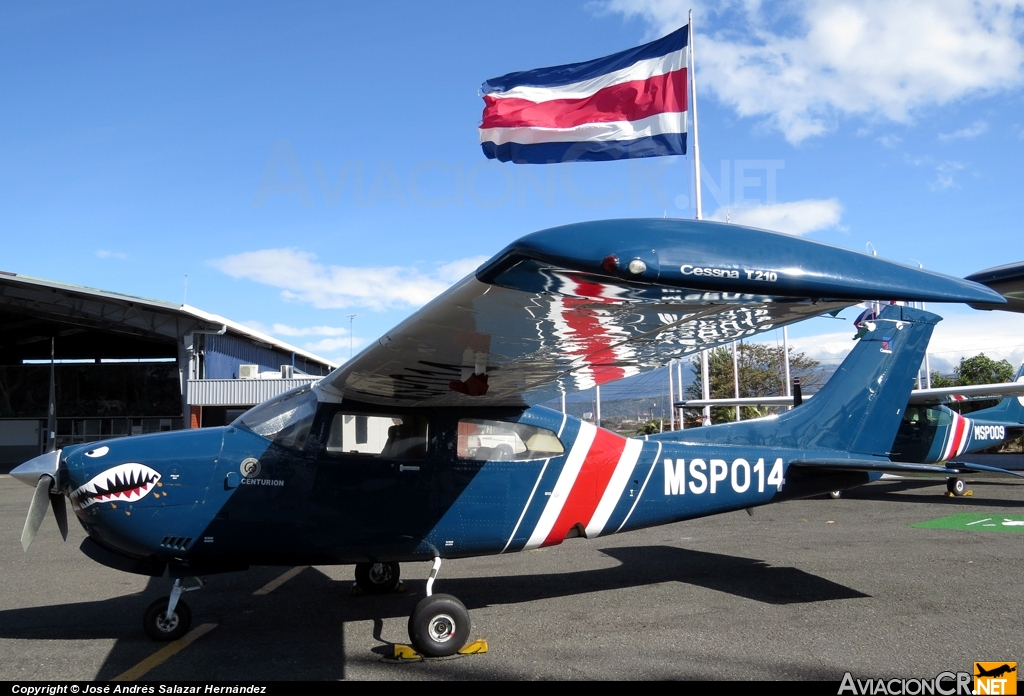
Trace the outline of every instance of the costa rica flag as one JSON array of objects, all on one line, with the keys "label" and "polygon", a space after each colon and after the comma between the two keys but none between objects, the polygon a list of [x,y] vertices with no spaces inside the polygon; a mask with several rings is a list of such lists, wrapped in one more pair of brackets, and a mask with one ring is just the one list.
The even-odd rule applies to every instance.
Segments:
[{"label": "costa rica flag", "polygon": [[685,154],[687,127],[688,25],[654,42],[590,61],[512,73],[485,81],[481,87],[485,104],[480,131],[481,148],[488,158],[508,162],[538,164],[575,161],[605,161],[632,158]]}]

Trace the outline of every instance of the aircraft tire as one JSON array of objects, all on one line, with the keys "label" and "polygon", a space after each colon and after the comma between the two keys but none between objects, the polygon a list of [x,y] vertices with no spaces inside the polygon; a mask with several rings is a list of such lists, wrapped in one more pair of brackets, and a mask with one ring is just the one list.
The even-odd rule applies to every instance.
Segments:
[{"label": "aircraft tire", "polygon": [[143,626],[146,633],[151,639],[164,642],[179,639],[189,631],[192,619],[190,610],[184,602],[179,600],[172,615],[169,620],[166,613],[170,597],[163,597],[153,602],[144,613]]},{"label": "aircraft tire", "polygon": [[842,496],[842,490],[835,490],[837,491],[832,491],[828,494],[831,499],[840,499]]},{"label": "aircraft tire", "polygon": [[384,563],[358,563],[355,567],[355,577],[357,585],[365,594],[386,594],[394,591],[400,580],[400,566],[398,562],[386,562]]},{"label": "aircraft tire", "polygon": [[953,477],[948,479],[946,483],[947,491],[956,497],[964,496],[966,492],[966,483],[961,479]]},{"label": "aircraft tire", "polygon": [[445,594],[435,594],[420,600],[409,619],[409,635],[414,648],[423,655],[430,657],[441,657],[453,655],[467,643],[472,628],[468,612],[463,604],[455,597]]}]

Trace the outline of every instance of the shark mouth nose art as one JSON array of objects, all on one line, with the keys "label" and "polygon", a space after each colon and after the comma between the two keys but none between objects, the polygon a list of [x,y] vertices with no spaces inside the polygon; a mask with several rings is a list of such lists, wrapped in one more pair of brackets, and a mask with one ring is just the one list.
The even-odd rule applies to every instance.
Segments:
[{"label": "shark mouth nose art", "polygon": [[162,476],[157,471],[143,464],[137,463],[124,463],[101,472],[84,485],[73,491],[70,497],[74,508],[80,510],[97,503],[116,501],[130,503],[138,501],[150,493]]}]

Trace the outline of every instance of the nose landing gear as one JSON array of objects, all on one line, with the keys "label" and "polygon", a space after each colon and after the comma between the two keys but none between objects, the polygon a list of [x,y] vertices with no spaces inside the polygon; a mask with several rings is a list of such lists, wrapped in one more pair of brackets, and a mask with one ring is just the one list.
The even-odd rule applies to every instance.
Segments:
[{"label": "nose landing gear", "polygon": [[183,592],[199,590],[204,586],[202,582],[198,577],[194,579],[198,584],[194,587],[184,587],[180,578],[175,580],[170,595],[156,600],[148,607],[143,617],[143,628],[150,638],[157,641],[172,641],[182,637],[187,633],[191,625],[192,618],[190,609],[180,598]]}]

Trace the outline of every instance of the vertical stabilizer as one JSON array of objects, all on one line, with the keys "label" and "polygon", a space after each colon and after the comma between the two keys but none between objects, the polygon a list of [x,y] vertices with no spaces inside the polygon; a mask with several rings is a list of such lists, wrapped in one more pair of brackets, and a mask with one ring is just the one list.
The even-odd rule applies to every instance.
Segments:
[{"label": "vertical stabilizer", "polygon": [[893,443],[934,327],[941,317],[931,313],[903,306],[891,305],[883,308],[878,317],[867,323],[868,330],[823,388],[806,404],[776,419],[776,436],[803,449],[827,449],[867,455],[887,456]]}]

